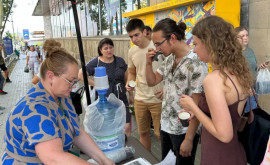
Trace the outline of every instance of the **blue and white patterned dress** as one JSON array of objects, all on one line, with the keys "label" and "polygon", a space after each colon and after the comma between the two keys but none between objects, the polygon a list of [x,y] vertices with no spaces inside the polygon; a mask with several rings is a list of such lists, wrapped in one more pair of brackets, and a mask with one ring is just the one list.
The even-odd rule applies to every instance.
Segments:
[{"label": "blue and white patterned dress", "polygon": [[18,165],[16,164],[25,165],[38,165],[43,164],[37,156],[35,149],[36,144],[57,138],[61,138],[63,145],[63,150],[67,152],[70,148],[74,138],[79,135],[79,124],[75,110],[73,106],[70,98],[58,98],[61,103],[64,114],[58,105],[55,101],[44,88],[41,82],[27,92],[27,95],[22,98],[11,111],[8,117],[6,125],[6,133],[5,138],[6,148],[1,159],[1,164],[6,165]]}]

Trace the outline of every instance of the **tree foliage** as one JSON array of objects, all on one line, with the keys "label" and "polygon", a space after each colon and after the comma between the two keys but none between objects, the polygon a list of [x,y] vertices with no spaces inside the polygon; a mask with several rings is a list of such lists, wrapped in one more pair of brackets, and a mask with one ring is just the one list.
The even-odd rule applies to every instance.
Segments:
[{"label": "tree foliage", "polygon": [[126,11],[125,10],[127,9],[127,2],[124,0],[120,0],[121,4],[121,9],[122,13]]},{"label": "tree foliage", "polygon": [[[99,21],[99,15],[98,0],[87,0],[89,7],[89,12],[92,20],[96,22],[97,23],[98,31],[98,36],[100,33],[99,29],[100,30],[99,26],[100,28]],[[101,8],[100,6],[101,10],[101,26],[102,30],[104,30],[108,29],[109,25],[108,25],[106,10],[104,10],[105,8],[105,4],[104,0],[100,0]]]},{"label": "tree foliage", "polygon": [[[120,17],[121,17],[122,17],[122,13],[124,13],[127,8],[127,4],[125,0],[120,0],[121,4],[120,2],[121,8],[121,12]],[[116,26],[116,33],[119,34],[120,34],[118,26],[118,21],[121,19],[123,18],[118,19],[120,18],[118,18],[118,13],[117,11],[115,16]],[[112,28],[113,24],[113,21],[111,21],[110,26],[110,34],[113,35],[113,26]],[[120,9],[119,10],[120,12]]]},{"label": "tree foliage", "polygon": [[[12,14],[13,1],[15,0],[2,0],[2,2],[3,12],[0,14],[4,14],[2,16],[2,18],[0,18],[1,21],[0,22],[1,22],[0,27],[0,43],[3,43],[2,35],[5,29],[6,22],[7,22],[10,15],[11,14]],[[4,51],[4,57],[8,56],[6,54],[5,47],[3,47]]]},{"label": "tree foliage", "polygon": [[11,39],[13,38],[12,34],[8,31],[6,31],[5,36],[6,37],[7,37]]},{"label": "tree foliage", "polygon": [[141,5],[140,0],[135,0],[133,0],[133,4],[135,4],[136,2],[137,1],[137,3],[135,6],[136,6],[136,9],[141,9]]},{"label": "tree foliage", "polygon": [[[100,33],[99,17],[98,4],[98,0],[87,0],[89,6],[89,10],[90,16],[93,21],[97,23],[98,29],[98,36]],[[105,30],[112,26],[112,22],[110,23],[108,23],[107,16],[107,10],[105,6],[105,0],[100,0],[101,10],[101,26],[102,30]],[[120,0],[121,2],[121,11],[124,13],[127,8],[127,4],[125,0]]]},{"label": "tree foliage", "polygon": [[2,19],[3,17],[0,28],[1,34],[2,35],[5,28],[6,22],[8,21],[8,17],[12,14],[12,9],[14,0],[2,0],[3,10],[3,15]]},{"label": "tree foliage", "polygon": [[[148,6],[147,1],[147,0],[133,0],[133,4],[135,4],[135,8],[138,9],[140,9]],[[135,2],[137,1],[137,3]]]}]

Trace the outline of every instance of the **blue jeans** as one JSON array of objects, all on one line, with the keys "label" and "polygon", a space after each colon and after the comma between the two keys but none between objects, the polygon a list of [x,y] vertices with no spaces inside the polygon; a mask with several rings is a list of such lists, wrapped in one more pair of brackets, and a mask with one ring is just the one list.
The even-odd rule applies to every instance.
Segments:
[{"label": "blue jeans", "polygon": [[[246,104],[245,109],[245,113],[246,113],[250,111],[250,103],[251,105],[251,110],[255,109],[256,107],[257,109],[257,103],[254,96],[251,96],[250,98],[250,102],[248,98]],[[258,98],[258,95],[255,96]]]},{"label": "blue jeans", "polygon": [[194,165],[195,158],[197,146],[199,140],[199,136],[200,135],[196,134],[193,141],[193,145],[192,152],[190,157],[183,157],[179,154],[180,146],[185,138],[185,134],[180,135],[176,135],[170,134],[161,130],[160,129],[160,133],[162,152],[162,160],[164,159],[170,150],[172,150],[176,156],[176,165]]},{"label": "blue jeans", "polygon": [[0,90],[3,90],[3,86],[5,79],[2,74],[0,70]]}]

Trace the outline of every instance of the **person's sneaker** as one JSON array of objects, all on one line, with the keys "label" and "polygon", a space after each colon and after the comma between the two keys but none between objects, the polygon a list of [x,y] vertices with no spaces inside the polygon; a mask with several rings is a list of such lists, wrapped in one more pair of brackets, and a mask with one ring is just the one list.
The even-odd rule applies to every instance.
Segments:
[{"label": "person's sneaker", "polygon": [[8,77],[6,80],[6,83],[11,83],[12,82]]},{"label": "person's sneaker", "polygon": [[0,110],[4,110],[6,108],[1,106],[0,105]]},{"label": "person's sneaker", "polygon": [[0,90],[0,95],[4,95],[8,93],[2,90]]}]

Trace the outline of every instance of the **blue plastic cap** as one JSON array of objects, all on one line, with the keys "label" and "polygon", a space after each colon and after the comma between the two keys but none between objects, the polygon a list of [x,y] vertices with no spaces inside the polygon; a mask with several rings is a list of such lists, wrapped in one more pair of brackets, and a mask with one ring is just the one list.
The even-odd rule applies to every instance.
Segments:
[{"label": "blue plastic cap", "polygon": [[96,90],[98,93],[98,95],[106,95],[107,94],[107,90],[109,89],[105,89],[101,90]]},{"label": "blue plastic cap", "polygon": [[96,67],[95,70],[95,77],[103,77],[107,75],[106,72],[106,68],[104,67]]}]

